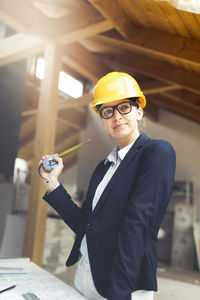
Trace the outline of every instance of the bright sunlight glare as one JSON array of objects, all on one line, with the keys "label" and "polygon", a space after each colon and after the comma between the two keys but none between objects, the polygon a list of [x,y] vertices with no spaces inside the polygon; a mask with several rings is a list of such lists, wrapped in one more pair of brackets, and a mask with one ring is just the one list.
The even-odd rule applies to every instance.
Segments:
[{"label": "bright sunlight glare", "polygon": [[78,98],[82,96],[83,92],[83,84],[79,81],[66,73],[62,71],[61,71],[59,75],[59,81],[58,86],[59,90],[60,90],[65,93],[73,97],[74,98]]},{"label": "bright sunlight glare", "polygon": [[[78,98],[82,96],[83,92],[83,86],[82,82],[79,81],[65,72],[61,71],[59,75],[58,89],[64,93],[69,95],[74,98]],[[44,59],[40,58],[38,58],[37,61],[36,70],[36,74],[35,74],[37,78],[42,79],[44,78],[45,67],[45,63]]]}]

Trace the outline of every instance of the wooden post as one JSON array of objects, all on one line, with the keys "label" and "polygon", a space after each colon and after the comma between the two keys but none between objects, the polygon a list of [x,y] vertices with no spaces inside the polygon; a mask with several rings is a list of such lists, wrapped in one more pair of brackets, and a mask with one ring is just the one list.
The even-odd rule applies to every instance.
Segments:
[{"label": "wooden post", "polygon": [[46,46],[44,54],[44,57],[46,65],[44,78],[41,84],[40,96],[39,103],[36,126],[36,133],[34,143],[34,161],[32,170],[30,194],[26,225],[23,256],[30,257],[34,262],[42,267],[45,236],[46,226],[47,204],[42,199],[43,194],[45,192],[42,181],[37,172],[38,167],[38,163],[42,155],[47,154],[54,154],[54,145],[56,129],[56,124],[58,101],[58,81],[61,64],[61,46],[57,43],[49,42]]}]

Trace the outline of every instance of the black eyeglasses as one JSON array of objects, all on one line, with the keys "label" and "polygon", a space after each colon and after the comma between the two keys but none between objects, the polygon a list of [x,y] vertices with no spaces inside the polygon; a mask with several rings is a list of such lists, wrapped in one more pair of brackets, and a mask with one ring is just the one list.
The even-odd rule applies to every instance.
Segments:
[{"label": "black eyeglasses", "polygon": [[106,106],[99,110],[99,113],[102,118],[107,119],[112,118],[114,114],[116,108],[119,113],[124,115],[130,113],[132,109],[132,106],[136,106],[138,108],[139,106],[137,102],[123,102],[119,104],[114,106]]}]

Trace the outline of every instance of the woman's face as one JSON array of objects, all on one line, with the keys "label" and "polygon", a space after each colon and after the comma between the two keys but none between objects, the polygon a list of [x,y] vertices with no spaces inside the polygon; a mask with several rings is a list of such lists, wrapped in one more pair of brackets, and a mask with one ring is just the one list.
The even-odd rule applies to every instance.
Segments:
[{"label": "woman's face", "polygon": [[[109,119],[103,119],[102,117],[102,122],[104,127],[110,135],[116,139],[120,148],[121,148],[127,145],[133,141],[139,136],[138,123],[142,118],[143,114],[143,110],[140,106],[139,108],[132,106],[132,111],[127,114],[120,114],[117,110],[116,108],[114,111],[114,115]],[[120,104],[120,103],[130,101],[127,99],[122,99],[124,100],[119,100],[107,103],[101,106],[101,110],[104,107],[110,106],[114,106]]]}]

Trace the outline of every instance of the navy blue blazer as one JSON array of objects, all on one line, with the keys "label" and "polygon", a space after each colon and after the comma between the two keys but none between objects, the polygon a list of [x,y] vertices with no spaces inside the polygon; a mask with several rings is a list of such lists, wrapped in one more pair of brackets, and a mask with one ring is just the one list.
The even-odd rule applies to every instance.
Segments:
[{"label": "navy blue blazer", "polygon": [[175,152],[172,146],[167,141],[150,139],[145,133],[142,133],[135,142],[124,158],[105,189],[98,202],[94,210],[92,212],[92,202],[95,191],[109,167],[109,164],[100,163],[96,168],[91,178],[86,198],[81,209],[72,201],[70,196],[65,189],[61,185],[51,193],[45,195],[44,198],[60,215],[63,220],[76,234],[76,238],[71,252],[66,263],[69,266],[77,262],[80,254],[79,250],[82,239],[85,233],[87,241],[89,258],[93,278],[96,289],[102,296],[111,300],[131,300],[131,293],[137,290],[157,290],[157,282],[156,278],[157,264],[157,235],[167,207],[171,194],[173,186],[175,169]]}]

